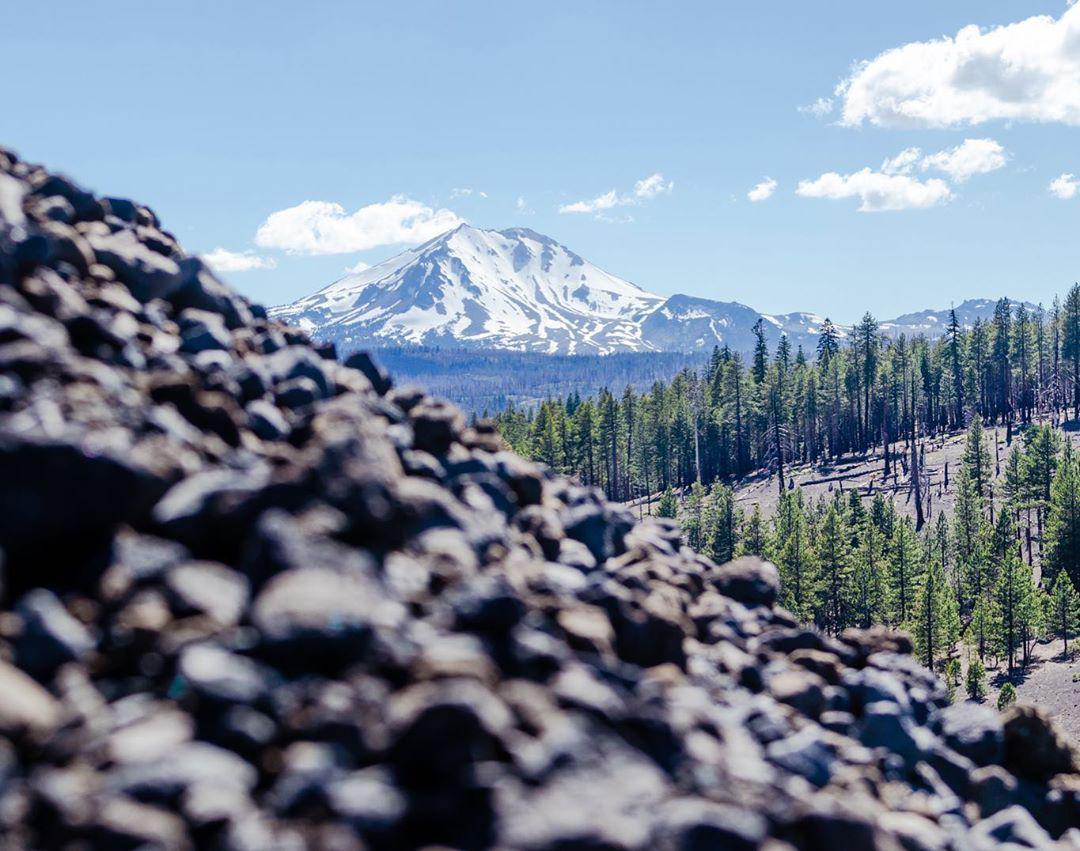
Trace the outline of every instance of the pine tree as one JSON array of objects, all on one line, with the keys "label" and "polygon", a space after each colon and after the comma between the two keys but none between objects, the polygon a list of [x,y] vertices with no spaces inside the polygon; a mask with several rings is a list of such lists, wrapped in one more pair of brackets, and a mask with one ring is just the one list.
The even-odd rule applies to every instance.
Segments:
[{"label": "pine tree", "polygon": [[914,615],[910,625],[915,641],[916,652],[932,670],[936,661],[950,652],[959,635],[959,619],[956,611],[955,600],[946,580],[942,564],[932,558],[924,574],[923,581],[917,596]]},{"label": "pine tree", "polygon": [[691,487],[689,494],[683,504],[683,510],[680,517],[680,524],[688,546],[696,550],[702,550],[705,539],[706,530],[704,513],[706,492],[701,483],[695,481]]},{"label": "pine tree", "polygon": [[1049,595],[1045,598],[1047,626],[1054,636],[1062,640],[1062,655],[1068,657],[1068,636],[1080,627],[1080,598],[1065,572],[1061,571],[1054,582]]},{"label": "pine tree", "polygon": [[813,616],[817,603],[819,580],[801,490],[795,490],[784,495],[781,499],[775,523],[775,542],[772,547],[781,580],[781,597],[783,604],[802,622],[809,621]]},{"label": "pine tree", "polygon": [[760,386],[765,379],[769,356],[764,330],[764,320],[758,319],[753,328],[755,339],[752,370],[753,381]]},{"label": "pine tree", "polygon": [[986,692],[986,672],[985,667],[980,657],[977,655],[969,659],[969,663],[966,680],[966,688],[969,698],[976,701],[981,701],[985,698]]},{"label": "pine tree", "polygon": [[1017,548],[1008,553],[1003,563],[995,594],[998,613],[996,643],[1007,663],[1010,673],[1015,667],[1017,651],[1021,648],[1024,638],[1024,625],[1029,612],[1032,592],[1030,568],[1021,560]]},{"label": "pine tree", "polygon": [[1047,536],[1049,547],[1047,555],[1047,576],[1056,579],[1058,572],[1063,572],[1071,578],[1075,586],[1080,580],[1080,456],[1068,451],[1062,460],[1052,483],[1050,507],[1047,524]]},{"label": "pine tree", "polygon": [[678,514],[678,500],[674,491],[670,486],[662,493],[657,510],[657,516],[664,518],[675,519]]},{"label": "pine tree", "polygon": [[1000,691],[997,703],[997,710],[1002,711],[1016,703],[1017,697],[1015,688],[1011,682],[1006,682]]},{"label": "pine tree", "polygon": [[765,527],[760,508],[760,504],[756,503],[749,517],[744,524],[739,550],[741,555],[762,555],[766,547],[765,532]]},{"label": "pine tree", "polygon": [[826,633],[837,634],[851,624],[851,581],[850,547],[843,517],[835,504],[830,504],[825,511],[819,534],[817,557],[821,579],[821,593],[819,605],[818,624]]},{"label": "pine tree", "polygon": [[907,625],[913,614],[917,589],[921,583],[922,564],[919,553],[917,536],[910,518],[904,517],[896,522],[890,549],[887,597],[890,623],[895,626]]},{"label": "pine tree", "polygon": [[885,610],[885,590],[883,579],[885,563],[883,534],[867,516],[859,525],[862,531],[859,544],[855,552],[853,570],[853,588],[852,615],[856,626],[866,628],[883,621]]},{"label": "pine tree", "polygon": [[971,480],[977,496],[984,501],[988,497],[992,471],[990,454],[986,444],[983,425],[981,417],[975,417],[968,430],[963,461],[963,468]]},{"label": "pine tree", "polygon": [[719,483],[714,483],[709,496],[714,525],[709,555],[718,563],[724,563],[734,558],[738,543],[738,518],[731,489]]}]

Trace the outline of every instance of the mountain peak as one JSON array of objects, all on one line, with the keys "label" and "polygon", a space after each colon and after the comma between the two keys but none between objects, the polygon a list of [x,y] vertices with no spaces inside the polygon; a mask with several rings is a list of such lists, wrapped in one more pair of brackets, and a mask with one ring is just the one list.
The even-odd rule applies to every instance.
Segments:
[{"label": "mountain peak", "polygon": [[603,353],[650,349],[640,336],[640,319],[664,300],[597,268],[550,237],[524,227],[490,231],[463,223],[456,228],[384,262],[344,278],[306,298],[274,311],[276,315],[341,343],[412,344],[505,348],[555,353]]},{"label": "mountain peak", "polygon": [[[492,231],[463,223],[428,242],[338,281],[292,304],[274,309],[272,313],[346,349],[362,346],[415,345],[523,350],[546,353],[604,354],[623,351],[707,351],[716,345],[747,353],[753,347],[755,325],[760,319],[771,347],[785,334],[794,346],[815,347],[824,319],[814,313],[764,314],[742,304],[683,294],[666,298],[646,292],[630,282],[604,272],[552,238],[524,226]],[[941,334],[948,327],[949,309],[914,312],[880,324],[886,335]],[[966,326],[992,317],[996,302],[989,299],[968,299],[955,308],[960,323]]]}]

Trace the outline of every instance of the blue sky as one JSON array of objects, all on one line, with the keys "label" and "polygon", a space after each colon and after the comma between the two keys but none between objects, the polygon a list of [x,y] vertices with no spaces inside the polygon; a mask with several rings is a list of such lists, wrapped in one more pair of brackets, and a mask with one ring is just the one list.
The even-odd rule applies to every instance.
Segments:
[{"label": "blue sky", "polygon": [[[107,194],[125,194],[151,204],[190,251],[228,250],[266,268],[221,272],[236,288],[269,305],[317,290],[355,264],[378,262],[443,224],[463,219],[484,228],[524,225],[549,234],[607,270],[660,294],[680,292],[745,303],[764,311],[812,310],[848,322],[869,308],[881,318],[973,297],[1010,296],[1045,302],[1079,278],[1080,197],[1067,175],[1080,173],[1080,12],[1064,3],[956,0],[888,6],[876,3],[536,2],[236,3],[109,3],[107,15],[95,4],[68,2],[11,4],[0,37],[0,78],[6,82],[0,141]],[[771,197],[754,203],[746,195],[767,177],[777,181]],[[963,74],[934,70],[953,61],[964,42]],[[834,103],[826,116],[802,110],[821,97]],[[953,40],[924,54],[917,43],[946,36]],[[882,164],[912,146],[920,149],[885,169]],[[984,141],[981,149],[959,148],[967,139]]]}]

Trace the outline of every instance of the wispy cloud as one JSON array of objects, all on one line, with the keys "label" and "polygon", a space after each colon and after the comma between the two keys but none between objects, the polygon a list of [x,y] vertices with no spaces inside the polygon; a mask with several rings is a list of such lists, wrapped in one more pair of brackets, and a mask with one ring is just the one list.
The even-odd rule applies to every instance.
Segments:
[{"label": "wispy cloud", "polygon": [[904,44],[858,64],[835,90],[841,105],[841,123],[850,126],[869,124],[886,127],[941,127],[976,125],[995,120],[1080,124],[1080,5],[1072,5],[1058,18],[1046,15],[1034,16],[1011,24],[985,29],[972,25],[964,27],[954,37]]},{"label": "wispy cloud", "polygon": [[807,114],[817,118],[822,118],[832,113],[834,108],[834,101],[830,98],[819,97],[813,103],[796,107],[797,111],[803,114]]},{"label": "wispy cloud", "polygon": [[632,192],[620,193],[614,189],[593,198],[563,205],[558,208],[559,213],[596,214],[599,220],[611,222],[624,222],[633,220],[631,216],[618,216],[602,215],[607,211],[622,207],[638,206],[662,194],[670,194],[674,186],[673,181],[666,180],[661,173],[655,173],[635,182]]},{"label": "wispy cloud", "polygon": [[530,207],[524,196],[519,195],[515,202],[515,210],[517,214],[525,216],[533,215],[535,211]]},{"label": "wispy cloud", "polygon": [[323,201],[308,201],[270,214],[257,231],[254,242],[260,247],[280,249],[289,253],[314,255],[356,252],[387,245],[420,243],[460,225],[464,220],[449,209],[437,209],[403,196],[395,196],[386,202],[371,204],[350,213],[340,204]]},{"label": "wispy cloud", "polygon": [[773,196],[778,185],[777,181],[769,177],[765,177],[763,181],[757,184],[748,192],[747,197],[751,202],[759,203],[769,199]]},{"label": "wispy cloud", "polygon": [[484,199],[488,198],[488,194],[486,192],[467,187],[456,187],[451,189],[450,196],[451,199],[455,199],[465,197],[470,197],[475,196]]},{"label": "wispy cloud", "polygon": [[262,269],[272,269],[276,267],[276,259],[260,256],[251,250],[240,252],[229,251],[221,246],[201,256],[203,260],[214,270],[221,273],[246,271]]}]

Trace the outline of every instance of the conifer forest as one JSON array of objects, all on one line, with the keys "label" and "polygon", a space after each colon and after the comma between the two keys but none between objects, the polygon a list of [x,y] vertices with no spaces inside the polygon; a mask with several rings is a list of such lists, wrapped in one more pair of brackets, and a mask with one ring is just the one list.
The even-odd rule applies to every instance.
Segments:
[{"label": "conifer forest", "polygon": [[[757,344],[747,362],[738,352],[718,348],[700,373],[688,368],[645,392],[602,390],[593,398],[550,399],[532,410],[509,408],[496,417],[500,431],[515,450],[596,487],[637,510],[678,520],[685,543],[721,562],[741,554],[764,555],[780,569],[784,604],[801,620],[834,635],[848,628],[882,624],[910,631],[920,658],[960,688],[959,658],[963,657],[968,693],[980,697],[987,663],[1012,671],[1028,664],[1035,640],[1054,636],[1065,651],[1080,616],[1080,455],[1069,440],[1080,413],[1080,285],[1046,310],[1000,300],[991,320],[962,328],[954,313],[940,337],[890,337],[869,313],[852,329],[824,321],[815,351],[793,350],[785,338],[770,352],[760,322],[755,329]],[[800,472],[828,482],[831,470],[850,460],[877,465],[878,473],[869,488],[837,486],[813,499],[795,484]],[[927,450],[963,435],[959,462],[929,470]],[[767,506],[738,498],[745,482],[766,479],[777,498]],[[934,494],[948,494],[948,509],[934,510]]]}]

